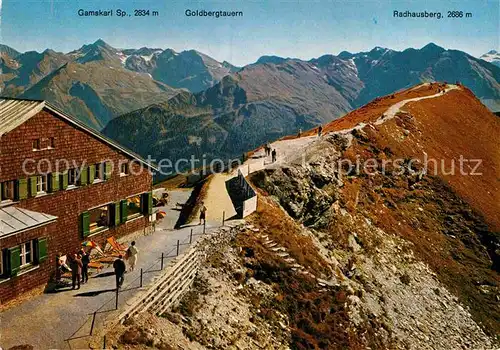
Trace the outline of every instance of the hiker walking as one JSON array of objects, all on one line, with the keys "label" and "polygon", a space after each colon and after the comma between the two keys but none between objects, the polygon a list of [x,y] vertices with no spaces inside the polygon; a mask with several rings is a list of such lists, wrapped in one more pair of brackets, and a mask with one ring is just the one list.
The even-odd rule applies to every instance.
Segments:
[{"label": "hiker walking", "polygon": [[276,153],[277,155],[276,149],[273,149],[272,152],[272,161],[273,163],[276,162]]},{"label": "hiker walking", "polygon": [[265,146],[265,150],[266,156],[269,156],[271,152],[271,148],[268,142],[267,144],[266,142]]},{"label": "hiker walking", "polygon": [[201,225],[203,219],[203,224],[207,223],[206,222],[206,215],[207,209],[204,204],[204,202],[201,202],[200,214],[200,218],[199,225]]},{"label": "hiker walking", "polygon": [[134,271],[136,263],[137,263],[139,249],[135,246],[137,242],[133,241],[132,240],[131,244],[127,250],[127,259],[129,263],[130,266],[129,271]]},{"label": "hiker walking", "polygon": [[300,138],[302,134],[302,130],[300,127],[298,133],[298,138]]},{"label": "hiker walking", "polygon": [[78,254],[74,254],[72,261],[71,259],[72,280],[72,288],[74,291],[75,285],[79,286],[75,289],[80,289],[80,282],[83,264],[82,265],[81,256]]},{"label": "hiker walking", "polygon": [[82,265],[82,270],[81,281],[84,285],[87,281],[88,283],[88,266],[90,262],[90,256],[83,248],[80,252],[81,259]]},{"label": "hiker walking", "polygon": [[322,128],[321,124],[318,129],[318,136],[321,137],[323,128]]},{"label": "hiker walking", "polygon": [[115,273],[116,283],[116,287],[117,289],[121,288],[122,285],[124,281],[124,274],[126,270],[126,266],[122,255],[119,255],[118,259],[114,260],[113,266]]}]

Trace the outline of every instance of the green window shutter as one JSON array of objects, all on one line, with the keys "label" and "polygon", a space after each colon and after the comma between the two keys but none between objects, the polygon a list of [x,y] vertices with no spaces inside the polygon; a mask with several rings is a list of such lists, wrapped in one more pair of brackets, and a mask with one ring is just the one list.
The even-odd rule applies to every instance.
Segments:
[{"label": "green window shutter", "polygon": [[151,215],[152,215],[153,211],[153,194],[152,192],[148,192],[148,214]]},{"label": "green window shutter", "polygon": [[28,179],[24,178],[22,179],[17,180],[17,191],[16,198],[20,200],[24,200],[24,199],[28,198]]},{"label": "green window shutter", "polygon": [[147,193],[142,193],[141,196],[141,211],[145,216],[148,212],[148,198]]},{"label": "green window shutter", "polygon": [[55,192],[59,190],[59,182],[60,174],[58,173],[54,173],[50,174],[50,182],[49,191],[51,192]]},{"label": "green window shutter", "polygon": [[90,223],[89,212],[86,211],[81,214],[81,220],[80,218],[81,224],[81,231],[82,235],[84,238],[88,236],[90,233]]},{"label": "green window shutter", "polygon": [[114,217],[114,226],[118,226],[121,222],[120,209],[120,202],[116,202],[115,204],[114,202],[114,208],[115,212]]},{"label": "green window shutter", "polygon": [[37,176],[34,176],[29,178],[29,182],[30,196],[35,197],[37,193]]},{"label": "green window shutter", "polygon": [[17,247],[9,248],[8,251],[10,273],[10,276],[16,276],[19,271],[20,267],[20,246],[15,246]]},{"label": "green window shutter", "polygon": [[48,257],[47,242],[47,238],[39,238],[37,242],[38,247],[37,251],[38,253],[37,258],[37,262],[39,263],[43,261]]},{"label": "green window shutter", "polygon": [[69,182],[69,178],[68,171],[66,171],[60,175],[61,187],[64,191],[68,186]]},{"label": "green window shutter", "polygon": [[153,204],[152,196],[152,192],[145,192],[147,193],[143,193],[141,197],[141,201],[142,213],[145,215],[150,215],[152,214]]},{"label": "green window shutter", "polygon": [[81,167],[78,181],[79,186],[83,186],[87,185],[88,181],[88,168],[86,167],[82,168]]},{"label": "green window shutter", "polygon": [[105,180],[107,180],[111,178],[111,162],[105,162],[104,167],[104,175]]},{"label": "green window shutter", "polygon": [[95,178],[95,165],[90,165],[88,168],[88,176],[89,184],[93,183],[93,182]]},{"label": "green window shutter", "polygon": [[127,200],[121,200],[120,203],[120,219],[121,223],[127,222],[128,210]]}]

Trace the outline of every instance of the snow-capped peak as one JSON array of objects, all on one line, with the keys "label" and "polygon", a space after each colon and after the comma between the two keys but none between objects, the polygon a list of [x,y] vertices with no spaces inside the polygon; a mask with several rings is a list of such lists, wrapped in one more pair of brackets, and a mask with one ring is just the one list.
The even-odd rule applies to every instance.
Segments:
[{"label": "snow-capped peak", "polygon": [[500,67],[500,53],[495,50],[491,50],[485,54],[484,54],[479,58],[485,61],[489,62]]}]

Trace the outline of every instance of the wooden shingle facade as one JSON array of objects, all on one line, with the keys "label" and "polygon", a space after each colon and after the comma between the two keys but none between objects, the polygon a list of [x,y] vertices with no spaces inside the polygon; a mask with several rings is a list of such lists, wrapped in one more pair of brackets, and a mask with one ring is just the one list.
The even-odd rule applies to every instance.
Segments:
[{"label": "wooden shingle facade", "polygon": [[0,99],[0,181],[1,185],[0,210],[0,303],[4,303],[17,295],[47,283],[54,276],[56,265],[55,258],[57,253],[68,254],[76,252],[81,246],[82,241],[91,240],[103,246],[109,236],[118,237],[144,229],[149,225],[152,213],[152,199],[151,195],[153,166],[143,159],[43,101]]}]

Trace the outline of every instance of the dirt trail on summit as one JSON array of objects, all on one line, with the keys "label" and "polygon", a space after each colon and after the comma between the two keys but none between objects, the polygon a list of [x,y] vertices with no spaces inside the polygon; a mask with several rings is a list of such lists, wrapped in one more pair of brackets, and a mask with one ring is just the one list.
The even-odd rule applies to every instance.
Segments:
[{"label": "dirt trail on summit", "polygon": [[433,95],[414,98],[404,100],[397,103],[393,105],[384,113],[382,117],[375,121],[374,125],[379,125],[390,119],[394,118],[398,112],[400,112],[401,108],[405,105],[410,102],[414,102],[426,99],[439,97],[452,90],[461,89],[456,85],[448,85],[443,92],[440,92]]},{"label": "dirt trail on summit", "polygon": [[[228,175],[224,174],[215,174],[208,187],[206,196],[204,200],[207,211],[207,223],[215,223],[222,222],[223,210],[227,219],[237,214],[226,188],[226,181],[238,175],[239,169],[245,177],[249,174],[267,168],[273,168],[292,161],[299,161],[305,150],[312,144],[321,140],[317,135],[288,139],[284,139],[276,141],[270,144],[271,148],[276,150],[277,156],[276,162],[271,162],[271,156],[266,156],[263,148],[258,149],[251,158],[246,161],[239,167]],[[408,103],[442,96],[451,90],[460,89],[457,85],[448,85],[444,91],[431,95],[407,99],[403,100],[392,105],[374,124],[379,125],[395,117],[402,107]],[[344,133],[364,127],[368,125],[362,122],[357,124],[352,128],[335,131],[330,131],[324,134],[339,133]]]},{"label": "dirt trail on summit", "polygon": [[[205,198],[203,200],[207,209],[206,218],[207,224],[222,224],[223,214],[226,220],[236,215],[236,211],[226,188],[226,181],[234,176],[221,173],[215,173],[208,186]],[[199,219],[199,211],[193,222],[197,223]]]}]

